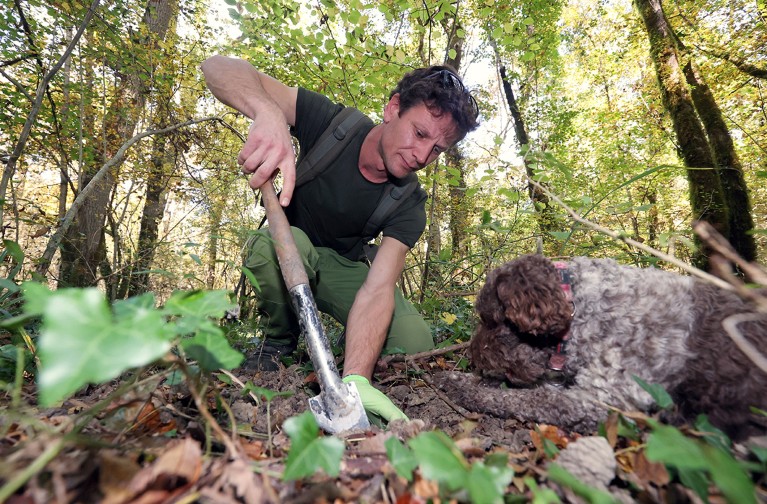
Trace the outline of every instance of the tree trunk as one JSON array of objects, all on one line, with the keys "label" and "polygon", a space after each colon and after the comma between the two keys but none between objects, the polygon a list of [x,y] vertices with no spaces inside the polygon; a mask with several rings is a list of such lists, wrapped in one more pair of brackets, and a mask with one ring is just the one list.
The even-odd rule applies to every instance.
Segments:
[{"label": "tree trunk", "polygon": [[[111,170],[99,183],[97,189],[76,215],[73,224],[62,241],[62,264],[59,286],[83,286],[94,285],[99,279],[99,272],[104,266],[106,260],[106,249],[104,227],[106,216],[110,206],[110,196],[116,180],[115,171]],[[146,75],[153,72],[159,57],[149,60],[142,60],[136,64],[127,64],[128,72],[122,75],[115,97],[109,105],[102,133],[94,143],[96,153],[94,162],[88,164],[80,182],[80,191],[86,186],[99,168],[114,155],[122,143],[133,134],[140,114],[150,92]],[[143,19],[149,35],[145,37],[137,37],[133,42],[132,54],[144,56],[150,54],[165,37],[173,15],[177,12],[177,0],[149,0]]]},{"label": "tree trunk", "polygon": [[706,132],[712,149],[713,157],[719,173],[729,218],[729,242],[746,261],[756,261],[756,244],[752,233],[754,226],[750,198],[743,172],[743,167],[735,150],[732,138],[721,111],[710,89],[691,61],[684,66],[685,75],[690,86],[692,99]]},{"label": "tree trunk", "polygon": [[[633,0],[644,22],[650,42],[650,54],[655,67],[664,106],[670,115],[679,146],[679,153],[687,169],[693,220],[706,220],[725,236],[729,236],[729,221],[721,184],[706,135],[698,117],[681,67],[674,34],[662,10],[659,0]],[[707,270],[709,250],[704,250],[700,241],[696,238],[699,248],[693,258],[694,265]]]},{"label": "tree trunk", "polygon": [[528,192],[533,205],[541,234],[545,237],[550,236],[550,232],[555,231],[557,226],[556,218],[548,197],[544,191],[530,181],[536,180],[536,171],[530,162],[529,147],[530,149],[529,137],[520,111],[507,75],[505,66],[501,64],[499,71],[509,110],[513,120],[515,133],[521,150],[525,152],[523,160],[528,180]]},{"label": "tree trunk", "polygon": [[[464,157],[458,146],[452,146],[446,153],[445,160],[449,168],[453,169],[453,175],[457,180],[457,184],[449,186],[449,225],[451,233],[451,242],[452,248],[451,253],[453,260],[460,260],[468,255],[468,244],[469,216],[471,212],[471,201],[465,198],[466,184],[465,168],[463,161]],[[446,63],[458,71],[462,61],[464,39],[457,35],[460,25],[456,12],[450,23],[446,17],[443,21],[443,28],[448,38]],[[449,56],[451,50],[454,51],[454,57]]]},{"label": "tree trunk", "polygon": [[446,165],[457,171],[456,185],[449,185],[449,220],[451,232],[451,239],[452,255],[453,259],[457,260],[468,256],[468,245],[467,240],[470,223],[469,215],[471,200],[465,197],[466,185],[464,162],[464,158],[459,149],[453,146],[445,154]]},{"label": "tree trunk", "polygon": [[167,137],[158,135],[155,139],[150,164],[150,169],[147,179],[146,197],[142,214],[135,262],[129,269],[131,272],[128,296],[133,296],[146,292],[148,288],[149,276],[147,272],[151,267],[156,249],[159,233],[159,225],[163,217],[167,200],[166,190],[169,182],[169,174],[175,165],[175,157],[167,152]]}]

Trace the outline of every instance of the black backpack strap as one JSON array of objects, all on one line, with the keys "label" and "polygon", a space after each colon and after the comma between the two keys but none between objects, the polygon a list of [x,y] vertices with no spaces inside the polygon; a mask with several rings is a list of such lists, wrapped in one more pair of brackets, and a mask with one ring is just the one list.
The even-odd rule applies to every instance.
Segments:
[{"label": "black backpack strap", "polygon": [[355,108],[345,107],[332,119],[330,124],[320,136],[312,148],[298,162],[296,168],[296,179],[295,186],[297,187],[313,179],[331,164],[354,136],[356,131],[367,123],[373,122],[367,116]]},{"label": "black backpack strap", "polygon": [[376,237],[386,221],[396,210],[416,189],[419,185],[416,173],[412,173],[397,183],[387,182],[383,195],[376,208],[369,218],[363,230],[363,241],[368,242]]}]

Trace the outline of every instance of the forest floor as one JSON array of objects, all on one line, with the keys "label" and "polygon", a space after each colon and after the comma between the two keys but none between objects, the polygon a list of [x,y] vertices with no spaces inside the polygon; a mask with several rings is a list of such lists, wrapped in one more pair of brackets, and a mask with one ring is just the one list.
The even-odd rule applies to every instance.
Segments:
[{"label": "forest floor", "polygon": [[[184,381],[146,379],[133,385],[127,393],[114,393],[124,381],[89,387],[55,409],[28,409],[19,418],[0,420],[0,485],[14,484],[18,489],[6,499],[8,503],[142,503],[379,502],[390,503],[467,501],[467,493],[447,495],[444,488],[416,471],[411,482],[398,475],[387,456],[384,442],[392,435],[405,442],[419,433],[439,429],[449,436],[468,463],[484,459],[491,453],[504,455],[515,474],[505,489],[504,502],[555,502],[555,494],[565,502],[578,501],[572,492],[547,480],[547,468],[557,450],[565,450],[579,438],[553,426],[520,424],[516,420],[473,414],[455,405],[432,382],[433,373],[455,368],[465,349],[404,360],[401,355],[379,363],[376,384],[413,420],[393,422],[388,429],[374,428],[341,436],[346,446],[337,477],[320,472],[292,482],[281,479],[292,442],[282,427],[285,420],[307,411],[307,399],[318,390],[311,373],[295,365],[273,372],[262,372],[252,375],[235,372],[216,375],[202,396],[195,398]],[[648,462],[641,449],[642,440],[631,441],[619,435],[618,421],[607,424],[604,434],[609,443],[607,460],[575,459],[575,464],[594,472],[608,472],[602,488],[617,502],[702,502],[693,491],[673,481],[663,464]],[[248,382],[276,393],[269,402],[244,392],[242,384]],[[20,398],[33,403],[34,385],[29,383]],[[714,490],[708,502],[725,502]],[[222,430],[211,429],[211,417]],[[759,498],[767,494],[762,480]]]}]

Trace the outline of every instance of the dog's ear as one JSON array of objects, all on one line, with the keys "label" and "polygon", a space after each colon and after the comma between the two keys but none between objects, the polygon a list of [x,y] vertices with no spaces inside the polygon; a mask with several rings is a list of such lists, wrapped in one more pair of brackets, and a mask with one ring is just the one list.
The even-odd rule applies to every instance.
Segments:
[{"label": "dog's ear", "polygon": [[501,268],[497,268],[489,273],[485,283],[479,292],[475,302],[475,308],[483,325],[490,327],[495,327],[505,321],[505,307],[499,298],[496,287]]}]

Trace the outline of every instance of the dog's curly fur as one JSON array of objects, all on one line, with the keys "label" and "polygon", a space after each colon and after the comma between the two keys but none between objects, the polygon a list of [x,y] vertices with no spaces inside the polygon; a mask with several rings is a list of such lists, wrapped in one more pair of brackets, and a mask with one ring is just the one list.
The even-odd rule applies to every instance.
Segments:
[{"label": "dog's curly fur", "polygon": [[[627,410],[649,411],[653,405],[652,397],[638,385],[633,376],[663,386],[673,398],[683,419],[692,420],[698,413],[708,413],[710,421],[736,439],[766,431],[749,410],[750,405],[767,410],[767,375],[760,370],[736,347],[721,325],[727,316],[751,311],[749,306],[735,294],[695,279],[652,268],[625,267],[610,259],[575,258],[567,264],[572,276],[573,304],[565,298],[557,270],[551,261],[539,255],[526,255],[509,262],[491,272],[475,303],[480,320],[470,345],[471,364],[485,378],[504,379],[516,388],[505,390],[487,386],[477,377],[460,373],[444,373],[437,379],[441,387],[466,409],[522,420],[553,424],[581,432],[592,432],[607,415],[605,404]],[[571,329],[564,375],[566,385],[558,387],[546,382],[550,358],[564,329]],[[767,348],[767,319],[741,324],[740,328],[748,340],[760,350]]]}]

